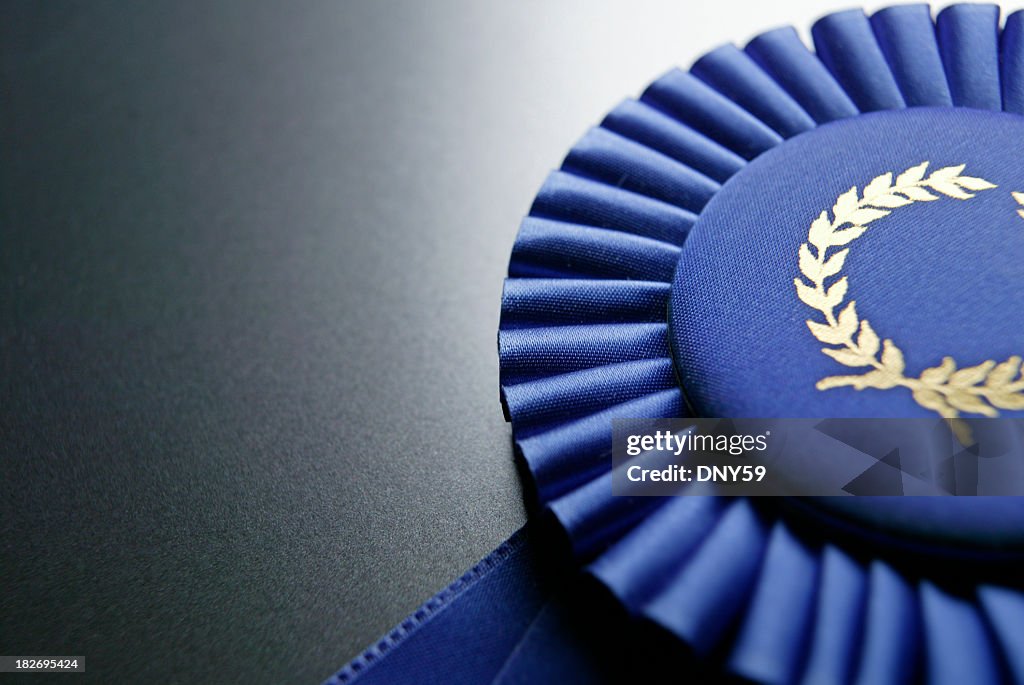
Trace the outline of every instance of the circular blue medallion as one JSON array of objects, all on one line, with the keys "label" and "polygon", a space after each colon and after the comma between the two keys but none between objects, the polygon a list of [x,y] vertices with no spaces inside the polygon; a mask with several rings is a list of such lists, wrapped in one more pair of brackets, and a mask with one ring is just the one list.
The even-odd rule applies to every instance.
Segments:
[{"label": "circular blue medallion", "polygon": [[[1021,416],[1019,372],[989,388],[983,373],[964,393],[953,386],[952,374],[964,368],[1011,368],[1024,352],[1024,212],[1024,168],[1019,151],[1024,135],[1024,116],[958,108],[922,108],[868,114],[824,125],[766,152],[729,180],[703,210],[681,253],[672,288],[669,317],[673,358],[688,402],[696,415],[718,417],[938,417],[942,414]],[[931,502],[910,498],[859,498],[827,505],[872,527],[963,544],[1024,545],[1024,499],[943,498]]]}]

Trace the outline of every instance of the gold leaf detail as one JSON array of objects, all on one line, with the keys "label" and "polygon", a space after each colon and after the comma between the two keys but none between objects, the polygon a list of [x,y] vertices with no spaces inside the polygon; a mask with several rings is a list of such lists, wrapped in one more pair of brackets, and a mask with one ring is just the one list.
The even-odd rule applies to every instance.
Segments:
[{"label": "gold leaf detail", "polygon": [[807,285],[798,278],[794,280],[799,298],[807,305],[815,309],[822,310],[824,301],[824,294],[818,290]]},{"label": "gold leaf detail", "polygon": [[[871,180],[860,194],[856,185],[840,195],[832,208],[832,217],[826,209],[811,222],[806,243],[801,244],[798,255],[800,272],[810,283],[795,277],[794,282],[799,299],[820,314],[823,320],[806,320],[808,328],[817,341],[834,346],[822,348],[823,353],[844,366],[870,369],[858,375],[829,376],[818,381],[816,387],[821,391],[849,386],[855,390],[906,387],[917,403],[948,420],[950,428],[963,444],[968,445],[973,441],[969,427],[959,419],[961,412],[997,417],[997,409],[1024,410],[1024,373],[1021,356],[1013,356],[1000,363],[990,360],[959,370],[953,357],[945,356],[939,365],[924,369],[917,378],[905,376],[906,364],[903,352],[891,339],[882,341],[866,319],[859,319],[855,302],[851,300],[836,316],[835,311],[848,295],[849,281],[845,274],[829,287],[825,281],[840,274],[846,264],[849,249],[831,250],[847,245],[863,235],[872,223],[888,216],[892,210],[920,202],[937,201],[943,196],[965,201],[976,196],[972,193],[993,189],[997,186],[982,178],[962,175],[965,165],[943,167],[926,176],[929,162],[925,161],[898,174],[894,183],[892,172],[886,172]],[[1013,191],[1011,195],[1018,204],[1024,207],[1024,192]],[[1024,209],[1017,212],[1024,218]]]},{"label": "gold leaf detail", "polygon": [[1002,409],[1013,410],[1024,410],[1024,394],[1019,393],[1015,394],[1010,392],[997,392],[987,396],[994,406]]},{"label": "gold leaf detail", "polygon": [[843,216],[857,207],[858,201],[857,187],[854,187],[849,190],[838,197],[836,203],[833,207],[833,214],[837,217]]},{"label": "gold leaf detail", "polygon": [[1000,387],[1007,384],[1014,379],[1021,367],[1022,358],[1018,356],[1012,356],[1004,362],[996,365],[988,376],[986,384],[991,387]]},{"label": "gold leaf detail", "polygon": [[838,273],[844,266],[846,257],[849,251],[848,249],[844,249],[837,252],[822,265],[820,273],[822,278],[827,278]]},{"label": "gold leaf detail", "polygon": [[949,181],[959,176],[961,172],[965,169],[965,163],[957,166],[944,167],[932,173],[930,177],[930,181]]},{"label": "gold leaf detail", "polygon": [[819,250],[819,254],[829,247],[829,240],[832,233],[832,228],[831,223],[828,219],[827,212],[823,212],[811,225],[808,237],[808,242]]},{"label": "gold leaf detail", "polygon": [[862,375],[840,376],[832,376],[821,379],[816,383],[816,388],[820,390],[824,390],[847,386],[852,386],[861,390],[864,386],[864,380],[869,374]]},{"label": "gold leaf detail", "polygon": [[825,297],[825,304],[829,309],[833,309],[841,303],[845,296],[848,289],[848,278],[844,276],[827,290]]},{"label": "gold leaf detail", "polygon": [[938,181],[934,181],[929,185],[932,189],[950,197],[963,200],[970,199],[975,196],[964,191],[958,186],[952,182]]},{"label": "gold leaf detail", "polygon": [[897,375],[902,375],[905,368],[905,363],[902,351],[889,340],[884,341],[881,359],[882,366],[888,371]]},{"label": "gold leaf detail", "polygon": [[801,273],[813,283],[817,283],[821,277],[822,263],[815,259],[808,244],[802,244],[799,253],[799,265]]},{"label": "gold leaf detail", "polygon": [[[938,412],[942,416],[947,417],[952,409],[945,400],[943,395],[936,390],[926,389],[913,390],[913,397],[917,403],[924,407]],[[954,411],[952,415],[957,415]]]},{"label": "gold leaf detail", "polygon": [[849,220],[852,223],[863,226],[871,222],[884,217],[891,213],[889,211],[867,208],[859,209],[851,213]]},{"label": "gold leaf detail", "polygon": [[962,390],[955,390],[946,395],[947,401],[954,407],[959,410],[972,413],[978,413],[990,417],[994,417],[998,416],[998,411],[989,406],[978,396]]},{"label": "gold leaf detail", "polygon": [[873,179],[865,188],[863,194],[865,200],[871,200],[871,204],[875,204],[874,198],[886,192],[890,189],[892,180],[892,174],[888,172]]},{"label": "gold leaf detail", "polygon": [[857,329],[858,325],[858,319],[855,306],[855,302],[851,301],[838,316],[838,325],[835,327],[844,335],[844,340],[850,338]]},{"label": "gold leaf detail", "polygon": [[895,383],[891,376],[880,371],[874,370],[861,375],[849,376],[835,376],[827,377],[819,381],[816,385],[817,389],[823,390],[846,386],[853,387],[858,390],[864,389],[868,387],[884,389],[895,387]]},{"label": "gold leaf detail", "polygon": [[939,197],[920,187],[908,187],[901,190],[909,199],[916,202],[919,201],[931,201],[938,200]]},{"label": "gold leaf detail", "polygon": [[926,161],[918,165],[910,168],[897,177],[896,182],[896,187],[910,186],[920,182],[924,177],[925,172],[930,162]]},{"label": "gold leaf detail", "polygon": [[842,344],[849,338],[836,327],[808,320],[806,322],[815,338],[824,343],[838,345]]},{"label": "gold leaf detail", "polygon": [[921,374],[920,379],[925,383],[931,385],[940,385],[946,382],[956,369],[956,364],[952,357],[946,356],[939,366],[926,369]]},{"label": "gold leaf detail", "polygon": [[981,178],[966,176],[960,176],[957,180],[958,185],[969,190],[976,191],[986,190],[995,188],[995,185]]},{"label": "gold leaf detail", "polygon": [[994,361],[989,360],[979,365],[962,369],[952,374],[948,381],[951,386],[958,387],[966,387],[974,385],[985,379],[989,372],[995,365]]},{"label": "gold leaf detail", "polygon": [[843,348],[839,349],[823,348],[822,352],[826,354],[842,364],[853,367],[870,366],[872,363],[872,359],[859,353],[858,351]]},{"label": "gold leaf detail", "polygon": [[857,348],[860,353],[866,356],[873,358],[878,352],[880,345],[880,340],[866,319],[861,322],[860,333],[857,338]]},{"label": "gold leaf detail", "polygon": [[831,234],[831,240],[830,244],[833,246],[843,246],[862,236],[867,229],[865,226],[854,226],[847,229],[837,231]]},{"label": "gold leaf detail", "polygon": [[905,206],[912,203],[911,199],[902,197],[895,194],[889,194],[873,198],[872,201],[872,205],[891,209]]}]

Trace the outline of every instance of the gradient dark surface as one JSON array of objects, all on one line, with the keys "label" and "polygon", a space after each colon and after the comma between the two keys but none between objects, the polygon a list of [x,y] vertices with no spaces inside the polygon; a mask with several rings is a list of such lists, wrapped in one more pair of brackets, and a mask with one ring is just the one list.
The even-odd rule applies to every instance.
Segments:
[{"label": "gradient dark surface", "polygon": [[597,8],[589,3],[481,5],[465,2],[268,3],[3,3],[0,21],[0,528],[0,654],[84,655],[88,681],[311,683],[320,681],[517,529],[525,519],[509,438],[498,403],[495,339],[502,278],[518,222],[546,173],[599,114],[674,63],[684,63],[716,41],[811,14],[762,4],[743,14],[670,2]]},{"label": "gradient dark surface", "polygon": [[[2,654],[84,654],[92,679],[196,682],[318,682],[519,527],[525,517],[496,385],[495,335],[503,265],[528,193],[508,200],[506,216],[460,191],[479,142],[445,151],[430,126],[458,126],[428,115],[435,99],[402,83],[415,75],[380,63],[376,73],[358,69],[359,62],[390,59],[378,35],[386,13],[354,19],[342,6],[248,5],[244,7],[7,7],[3,24],[0,282],[0,458],[2,462],[3,589],[0,612]],[[425,183],[409,156],[435,158],[436,183]],[[400,44],[411,70],[424,46]]]}]

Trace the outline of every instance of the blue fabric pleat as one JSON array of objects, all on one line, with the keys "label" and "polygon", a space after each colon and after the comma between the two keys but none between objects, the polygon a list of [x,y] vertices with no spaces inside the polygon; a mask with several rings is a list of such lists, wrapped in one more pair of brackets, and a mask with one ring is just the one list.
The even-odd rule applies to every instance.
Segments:
[{"label": "blue fabric pleat", "polygon": [[671,360],[667,358],[637,360],[605,365],[508,386],[504,392],[508,411],[517,417],[517,436],[527,437],[549,426],[562,424],[618,402],[631,400],[677,387]]},{"label": "blue fabric pleat", "polygon": [[1005,111],[1024,115],[1024,9],[1008,15],[1001,38],[1001,81],[1003,106]]},{"label": "blue fabric pleat", "polygon": [[652,83],[643,93],[641,100],[671,115],[746,159],[751,159],[780,143],[782,138],[768,126],[733,102],[690,74],[676,69]]},{"label": "blue fabric pleat", "polygon": [[984,625],[974,604],[966,600],[950,596],[928,583],[924,583],[920,590],[924,630],[927,646],[927,662],[926,666],[929,682],[938,685],[959,685],[963,683],[995,683],[1004,681]]},{"label": "blue fabric pleat", "polygon": [[644,103],[628,99],[610,112],[602,122],[602,127],[659,152],[701,173],[721,184],[747,164],[743,158],[671,117]]},{"label": "blue fabric pleat", "polygon": [[508,656],[545,606],[550,591],[537,572],[538,562],[534,546],[529,543],[529,531],[521,529],[457,580],[431,598],[385,635],[325,681],[324,685],[345,685],[356,682],[362,685],[393,685],[407,683],[449,685],[488,683],[499,673]]},{"label": "blue fabric pleat", "polygon": [[538,193],[531,211],[531,217],[551,219],[567,223],[615,230],[660,240],[676,245],[681,244],[696,218],[692,212],[613,186],[593,181],[561,171],[556,171],[551,174]]},{"label": "blue fabric pleat", "polygon": [[813,25],[812,34],[817,54],[862,112],[903,108],[905,103],[892,73],[889,69],[867,18],[861,10],[849,10],[824,17]]},{"label": "blue fabric pleat", "polygon": [[908,107],[923,106],[949,106],[953,104],[928,5],[901,5],[880,10],[871,17],[871,24],[878,42],[906,103]]},{"label": "blue fabric pleat", "polygon": [[863,627],[867,584],[867,575],[859,565],[836,547],[830,545],[825,547],[821,557],[821,566],[815,614],[812,624],[807,661],[801,680],[805,685],[815,685],[821,683],[847,683],[852,681]]},{"label": "blue fabric pleat", "polygon": [[768,538],[763,524],[747,500],[739,500],[732,503],[719,522],[659,593],[643,606],[640,613],[673,633],[698,653],[706,654],[719,645],[723,637],[743,611],[756,584]]},{"label": "blue fabric pleat", "polygon": [[726,45],[708,53],[695,62],[691,69],[693,74],[744,108],[786,138],[814,128],[816,123],[782,87],[759,67],[751,57],[734,46]]},{"label": "blue fabric pleat", "polygon": [[1002,110],[999,65],[999,9],[996,5],[963,4],[948,7],[938,14],[936,21],[937,37],[954,105],[979,109]]},{"label": "blue fabric pleat", "polygon": [[565,170],[600,180],[606,183],[675,205],[688,211],[699,212],[720,187],[718,183],[662,154],[603,128],[595,128],[586,134],[569,153],[562,166]]},{"label": "blue fabric pleat", "polygon": [[670,287],[666,282],[652,281],[515,278],[505,282],[502,303],[502,319],[504,328],[527,328],[576,324],[580,325],[595,321],[614,323],[648,322],[659,323],[664,321]]},{"label": "blue fabric pleat", "polygon": [[629,530],[660,504],[659,498],[641,497],[607,497],[611,487],[611,473],[607,473],[550,502],[548,508],[557,518],[563,530],[567,532],[571,542],[573,556],[581,560],[589,558],[613,543],[619,535]]},{"label": "blue fabric pleat", "polygon": [[[631,614],[638,614],[661,591],[696,548],[715,527],[726,505],[725,500],[715,497],[679,497],[663,503],[625,536],[613,544],[589,566],[588,570],[617,596]],[[658,503],[656,498],[645,498]]]},{"label": "blue fabric pleat", "polygon": [[802,665],[802,658],[807,637],[810,633],[819,570],[816,557],[780,522],[775,524],[770,536],[764,562],[757,581],[757,585],[731,654],[729,661],[732,670],[748,678],[762,682],[782,684],[794,682]]},{"label": "blue fabric pleat", "polygon": [[907,582],[883,562],[872,562],[869,574],[866,616],[863,634],[862,654],[857,671],[856,685],[896,685],[913,681],[914,675],[918,670],[918,660],[921,648],[921,621],[915,594]]},{"label": "blue fabric pleat", "polygon": [[603,324],[503,330],[499,335],[499,350],[505,362],[502,367],[502,383],[506,385],[620,362],[654,358],[668,358],[665,335],[667,324],[661,323],[627,325]]},{"label": "blue fabric pleat", "polygon": [[612,419],[642,416],[666,417],[683,415],[684,411],[681,394],[677,387],[609,407],[580,419],[571,421],[541,433],[517,440],[516,445],[521,456],[532,474],[538,500],[543,504],[589,481],[608,469],[611,461],[611,439]]},{"label": "blue fabric pleat", "polygon": [[1021,649],[1021,640],[1024,635],[1024,594],[995,586],[985,586],[979,589],[979,598],[993,632],[1005,655],[1009,676],[1019,683],[1024,681],[1024,649]]},{"label": "blue fabric pleat", "polygon": [[509,276],[524,278],[580,278],[632,279],[662,281],[672,276],[679,254],[679,248],[668,242],[611,230],[593,228],[529,217],[523,223],[511,256]]},{"label": "blue fabric pleat", "polygon": [[819,124],[856,115],[859,111],[851,99],[835,80],[819,59],[811,53],[792,27],[785,27],[762,34],[751,40],[746,47],[746,51],[757,64],[791,95],[802,108]]}]

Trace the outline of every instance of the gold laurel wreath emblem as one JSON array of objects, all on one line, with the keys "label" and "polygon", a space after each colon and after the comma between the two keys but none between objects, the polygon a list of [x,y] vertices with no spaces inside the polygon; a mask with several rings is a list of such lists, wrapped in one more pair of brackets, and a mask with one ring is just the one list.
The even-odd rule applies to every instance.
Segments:
[{"label": "gold laurel wreath emblem", "polygon": [[[825,210],[811,223],[807,239],[799,248],[799,270],[806,281],[798,277],[794,279],[797,295],[802,302],[823,315],[824,321],[806,320],[807,326],[817,340],[827,345],[821,351],[844,366],[869,369],[858,375],[829,376],[818,381],[816,387],[821,391],[842,387],[886,389],[901,387],[909,389],[917,403],[947,419],[959,439],[966,444],[971,440],[967,425],[958,420],[962,412],[994,417],[999,415],[998,409],[1024,410],[1024,375],[1021,356],[1013,356],[1000,363],[990,360],[962,369],[947,355],[938,366],[925,369],[918,377],[907,377],[903,351],[890,339],[881,340],[867,320],[859,318],[853,299],[843,306],[849,287],[848,278],[841,273],[850,248],[844,247],[863,235],[872,223],[889,215],[893,210],[919,202],[937,201],[942,196],[965,201],[976,196],[970,192],[994,189],[995,185],[981,178],[961,175],[966,165],[946,167],[925,176],[929,161],[903,171],[894,181],[892,172],[877,176],[859,194],[856,186],[839,196],[832,209],[832,219]],[[828,286],[827,280],[839,277]]]}]

